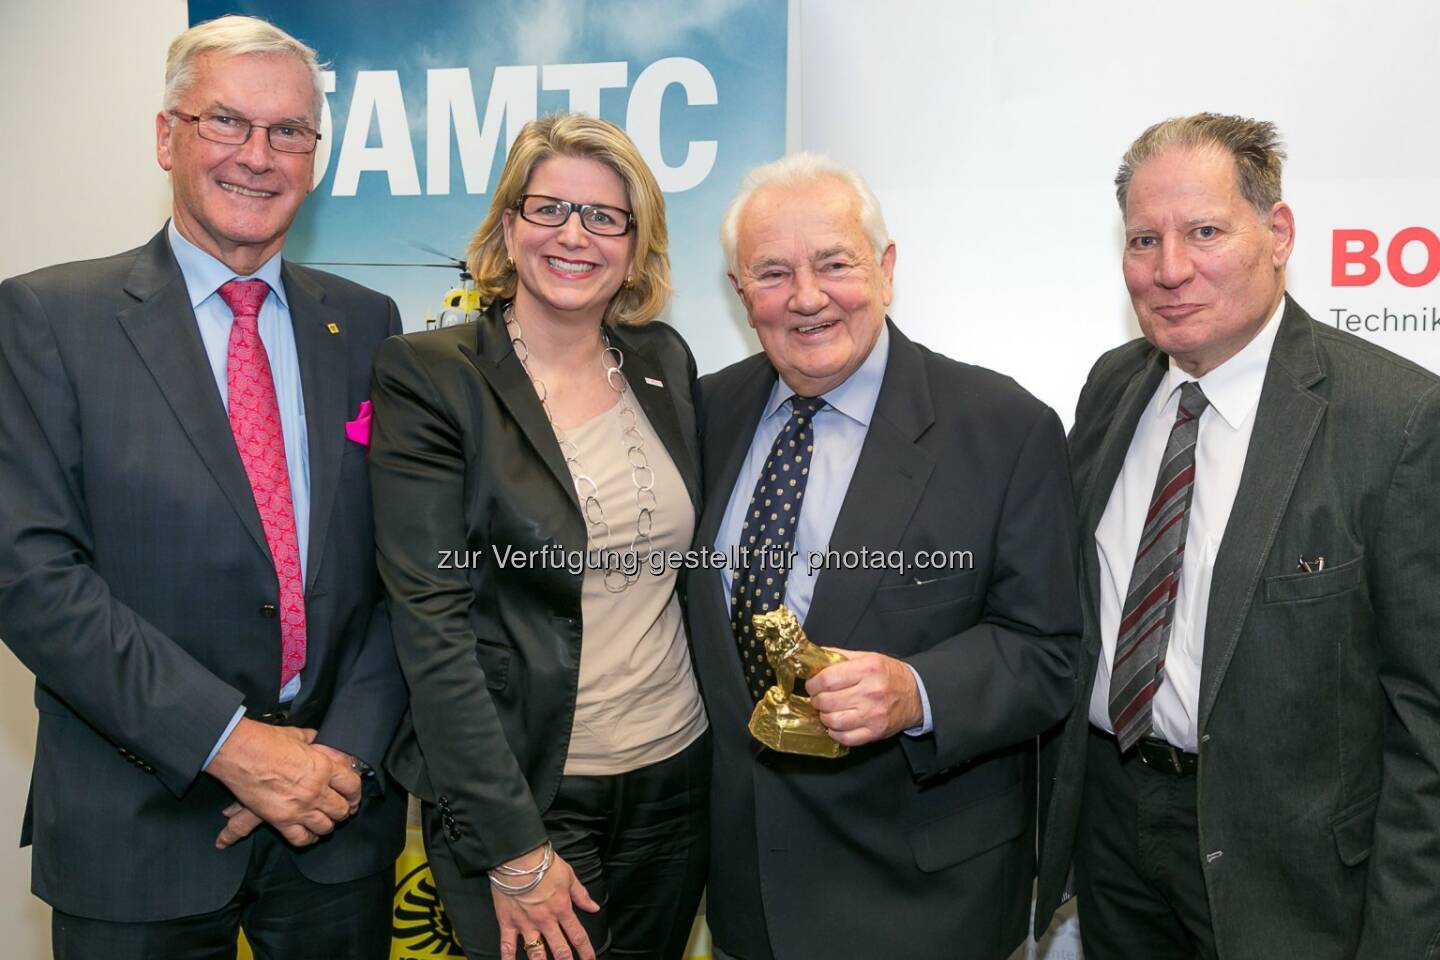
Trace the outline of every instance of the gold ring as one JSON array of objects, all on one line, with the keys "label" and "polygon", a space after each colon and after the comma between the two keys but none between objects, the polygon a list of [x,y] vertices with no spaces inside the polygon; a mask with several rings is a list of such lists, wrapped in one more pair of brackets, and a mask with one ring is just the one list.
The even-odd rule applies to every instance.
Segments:
[{"label": "gold ring", "polygon": [[533,940],[528,939],[523,941],[523,947],[527,952],[538,948],[543,950],[544,944],[543,938],[538,934]]}]

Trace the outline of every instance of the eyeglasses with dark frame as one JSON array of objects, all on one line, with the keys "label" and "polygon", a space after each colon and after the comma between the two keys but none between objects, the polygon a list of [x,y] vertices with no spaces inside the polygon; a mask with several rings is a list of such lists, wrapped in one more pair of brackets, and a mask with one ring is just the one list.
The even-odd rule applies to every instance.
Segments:
[{"label": "eyeglasses with dark frame", "polygon": [[196,132],[201,138],[212,142],[235,146],[247,143],[254,128],[265,129],[269,146],[276,151],[294,154],[308,154],[314,151],[321,137],[320,133],[304,125],[284,122],[269,124],[261,124],[241,118],[220,114],[195,115],[172,110],[168,113],[177,119],[195,124]]},{"label": "eyeglasses with dark frame", "polygon": [[616,207],[597,204],[584,204],[543,195],[527,195],[520,196],[515,205],[515,209],[524,220],[540,226],[558,227],[566,223],[573,212],[578,213],[583,227],[590,233],[601,236],[620,236],[628,232],[636,223],[632,212]]}]

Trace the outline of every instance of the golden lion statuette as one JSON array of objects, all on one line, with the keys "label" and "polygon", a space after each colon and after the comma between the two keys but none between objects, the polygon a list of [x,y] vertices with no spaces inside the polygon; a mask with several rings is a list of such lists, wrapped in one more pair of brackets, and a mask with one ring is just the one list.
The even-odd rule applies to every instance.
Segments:
[{"label": "golden lion statuette", "polygon": [[778,681],[768,689],[753,711],[747,727],[754,738],[769,748],[781,752],[828,758],[844,756],[849,749],[831,738],[809,698],[792,692],[796,679],[807,680],[829,665],[843,661],[845,657],[816,645],[808,639],[793,612],[782,604],[777,610],[753,615],[754,632],[763,639],[766,654]]}]

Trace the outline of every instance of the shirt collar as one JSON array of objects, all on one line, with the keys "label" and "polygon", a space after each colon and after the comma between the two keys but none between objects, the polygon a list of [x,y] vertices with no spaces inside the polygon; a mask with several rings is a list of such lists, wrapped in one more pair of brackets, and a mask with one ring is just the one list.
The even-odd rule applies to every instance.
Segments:
[{"label": "shirt collar", "polygon": [[[1248,420],[1258,404],[1266,371],[1285,305],[1284,297],[1263,327],[1249,343],[1236,354],[1197,380],[1210,405],[1232,430],[1237,429]],[[1184,383],[1196,379],[1187,373],[1171,358],[1157,398],[1159,402],[1154,412],[1157,417],[1164,417],[1170,399]]]},{"label": "shirt collar", "polygon": [[[888,360],[889,344],[888,322],[885,322],[873,347],[861,366],[844,381],[822,396],[829,406],[868,429],[879,394]],[[778,377],[763,412],[762,421],[775,415],[779,410],[796,392]]]},{"label": "shirt collar", "polygon": [[[185,281],[192,308],[197,307],[217,291],[220,286],[238,276],[229,267],[185,238],[170,220],[166,228],[171,248]],[[281,277],[282,255],[278,252],[251,275],[239,279],[259,279],[265,281],[283,308],[289,307]]]}]

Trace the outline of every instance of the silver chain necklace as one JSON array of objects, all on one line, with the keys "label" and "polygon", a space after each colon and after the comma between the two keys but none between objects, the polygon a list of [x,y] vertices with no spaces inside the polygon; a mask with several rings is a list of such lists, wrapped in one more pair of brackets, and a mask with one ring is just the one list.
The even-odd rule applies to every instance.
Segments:
[{"label": "silver chain necklace", "polygon": [[[620,437],[635,489],[637,516],[627,559],[611,554],[598,558],[604,570],[603,584],[610,593],[623,593],[636,580],[652,549],[651,534],[654,510],[658,505],[654,489],[654,474],[644,449],[644,439],[638,428],[638,418],[630,403],[622,370],[624,361],[623,353],[612,343],[602,324],[601,335],[603,345],[600,358],[608,386],[619,396],[621,430]],[[533,373],[528,364],[529,352],[512,306],[505,307],[504,318],[513,348],[535,390],[571,475],[587,526],[587,543],[593,545],[608,540],[612,531],[598,494],[598,486],[580,462],[578,447],[556,423],[548,403],[548,390],[544,382]]]}]

